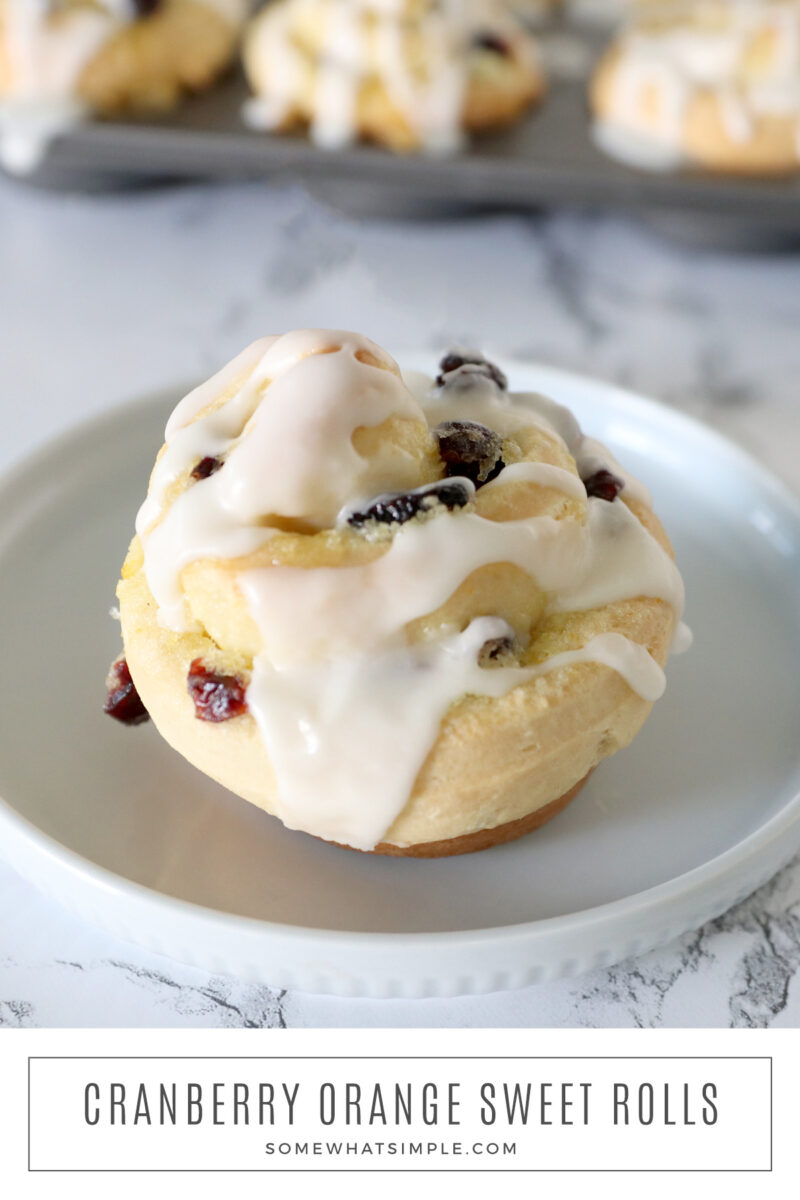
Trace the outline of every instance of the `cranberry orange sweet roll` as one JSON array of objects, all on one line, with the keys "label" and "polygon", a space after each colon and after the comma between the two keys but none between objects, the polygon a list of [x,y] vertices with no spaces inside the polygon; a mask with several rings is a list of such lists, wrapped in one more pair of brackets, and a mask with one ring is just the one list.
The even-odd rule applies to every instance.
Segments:
[{"label": "cranberry orange sweet roll", "polygon": [[233,61],[249,0],[0,0],[0,150],[5,167],[23,172],[36,166],[50,138],[65,130],[84,113],[114,113],[128,109],[162,109],[172,107],[185,92],[204,89]]},{"label": "cranberry orange sweet roll", "polygon": [[404,377],[388,354],[360,334],[308,329],[260,340],[178,405],[170,420],[118,587],[126,665],[116,664],[110,682],[122,715],[140,716],[128,680],[163,736],[194,765],[290,827],[345,846],[394,855],[438,856],[482,848],[524,834],[565,806],[597,763],[632,740],[664,688],[663,667],[681,615],[684,590],[668,542],[644,489],[560,405],[541,396],[511,392],[503,370],[479,354],[456,349],[444,357],[435,378]]},{"label": "cranberry orange sweet roll", "polygon": [[610,154],[637,167],[665,170],[688,165],[734,174],[768,175],[795,172],[800,168],[800,1],[796,0],[672,0],[668,3],[642,5],[630,22],[625,25],[599,63],[590,88],[597,143]]},{"label": "cranberry orange sweet roll", "polygon": [[245,118],[253,128],[284,130],[303,126],[319,144],[333,149],[362,138],[400,151],[448,152],[459,147],[467,131],[507,125],[541,97],[545,85],[533,37],[505,0],[353,0],[278,0],[258,13],[247,30],[244,48],[245,68],[254,96],[245,108]]}]

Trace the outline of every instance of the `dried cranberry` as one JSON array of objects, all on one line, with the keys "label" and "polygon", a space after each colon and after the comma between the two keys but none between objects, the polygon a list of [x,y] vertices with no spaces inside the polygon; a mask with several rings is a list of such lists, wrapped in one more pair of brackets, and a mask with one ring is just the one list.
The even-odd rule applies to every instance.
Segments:
[{"label": "dried cranberry", "polygon": [[448,421],[440,424],[433,432],[438,442],[440,456],[444,462],[447,476],[463,476],[469,478],[477,488],[495,478],[505,465],[501,457],[502,441],[499,435],[482,424],[468,421]]},{"label": "dried cranberry", "polygon": [[496,365],[486,360],[482,355],[475,353],[462,353],[453,351],[444,356],[439,365],[439,372],[435,382],[440,387],[462,385],[477,377],[488,379],[503,391],[507,389],[508,383],[506,376]]},{"label": "dried cranberry", "polygon": [[104,712],[121,722],[130,725],[140,724],[148,720],[149,715],[140,698],[132,679],[126,659],[123,657],[118,659],[112,664],[107,681],[107,695],[104,705]]},{"label": "dried cranberry", "polygon": [[194,703],[196,718],[210,722],[218,723],[241,715],[247,711],[246,686],[239,676],[221,674],[208,669],[201,658],[195,658],[190,666],[187,678],[187,688]]},{"label": "dried cranberry", "polygon": [[197,480],[202,480],[207,478],[212,475],[222,467],[223,463],[221,459],[210,456],[206,456],[199,461],[191,472],[191,477]]},{"label": "dried cranberry", "polygon": [[507,42],[499,36],[488,31],[477,33],[473,39],[473,45],[476,50],[484,50],[504,57],[508,57],[510,53],[510,48]]},{"label": "dried cranberry", "polygon": [[439,505],[449,510],[463,507],[468,504],[471,497],[471,489],[457,481],[450,483],[435,483],[415,492],[381,496],[365,511],[352,513],[348,518],[348,524],[358,529],[372,521],[386,524],[402,524],[421,514],[429,512]]},{"label": "dried cranberry", "polygon": [[480,649],[478,662],[481,667],[503,665],[503,661],[515,654],[516,648],[515,640],[510,636],[502,636],[487,640]]},{"label": "dried cranberry", "polygon": [[608,470],[601,468],[595,472],[583,481],[589,497],[596,497],[611,503],[624,487],[624,482]]}]

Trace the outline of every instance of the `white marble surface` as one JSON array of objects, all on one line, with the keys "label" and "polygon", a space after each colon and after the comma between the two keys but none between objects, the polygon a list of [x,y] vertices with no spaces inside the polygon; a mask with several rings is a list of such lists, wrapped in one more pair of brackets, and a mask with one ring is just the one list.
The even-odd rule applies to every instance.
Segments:
[{"label": "white marble surface", "polygon": [[[0,188],[0,350],[2,357],[0,469],[73,421],[146,391],[203,375],[265,331],[318,324],[359,328],[396,351],[465,341],[582,370],[625,383],[700,416],[743,443],[800,490],[800,256],[740,256],[681,248],[621,218],[578,216],[476,218],[425,223],[355,222],[329,213],[294,190],[271,190],[263,185],[199,187],[94,197],[60,196],[5,183]],[[394,1002],[347,1001],[280,993],[201,973],[116,942],[61,912],[0,860],[0,1026],[759,1026],[800,1025],[800,862],[795,862],[748,900],[701,930],[639,960],[574,980],[512,994],[444,1001]]]}]

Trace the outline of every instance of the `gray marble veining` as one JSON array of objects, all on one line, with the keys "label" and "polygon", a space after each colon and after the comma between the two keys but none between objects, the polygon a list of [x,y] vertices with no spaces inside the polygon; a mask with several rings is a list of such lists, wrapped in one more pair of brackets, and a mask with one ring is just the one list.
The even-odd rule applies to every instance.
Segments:
[{"label": "gray marble veining", "polygon": [[[574,368],[637,388],[701,417],[747,446],[796,488],[800,487],[800,347],[800,258],[739,256],[680,246],[625,220],[592,215],[498,216],[436,222],[355,222],[311,202],[300,191],[253,184],[84,197],[39,193],[14,185],[0,186],[0,230],[4,437],[0,446],[0,469],[54,432],[125,398],[204,375],[264,331],[316,324],[360,328],[393,350],[430,348],[432,356],[454,340]],[[800,862],[793,863],[751,897],[702,929],[637,960],[577,979],[509,994],[444,1001],[367,1002],[288,994],[202,973],[115,941],[70,917],[0,861],[0,1026],[296,1027],[301,1026],[800,1026]]]}]

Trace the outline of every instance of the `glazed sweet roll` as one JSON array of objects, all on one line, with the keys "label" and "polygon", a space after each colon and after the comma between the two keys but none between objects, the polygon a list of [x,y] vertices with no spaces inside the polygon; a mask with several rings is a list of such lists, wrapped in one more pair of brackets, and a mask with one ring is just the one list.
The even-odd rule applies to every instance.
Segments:
[{"label": "glazed sweet roll", "polygon": [[233,60],[249,0],[0,0],[0,148],[6,168],[25,171],[37,166],[51,138],[66,129],[88,111],[107,114],[127,109],[163,109],[174,105],[185,91],[204,89]]},{"label": "glazed sweet roll", "polygon": [[267,131],[306,127],[314,140],[326,148],[337,148],[362,138],[401,151],[447,152],[458,148],[467,132],[505,125],[514,120],[543,94],[544,83],[534,40],[504,0],[277,0],[256,16],[247,31],[244,48],[245,69],[254,97],[245,105],[244,118],[251,127]]},{"label": "glazed sweet roll", "polygon": [[404,377],[390,355],[360,334],[312,329],[262,339],[180,403],[170,419],[118,588],[124,651],[110,672],[107,711],[132,724],[150,715],[165,739],[201,770],[296,830],[363,851],[431,857],[484,848],[528,832],[563,808],[597,764],[633,738],[664,689],[664,664],[680,623],[684,592],[666,535],[643,488],[556,403],[541,396],[511,392],[501,369],[478,354],[454,350],[441,361],[437,377]]},{"label": "glazed sweet roll", "polygon": [[638,167],[664,170],[691,164],[719,172],[771,175],[797,171],[800,161],[800,3],[796,0],[702,0],[652,5],[625,26],[599,64],[590,89],[597,141],[609,154]]}]

